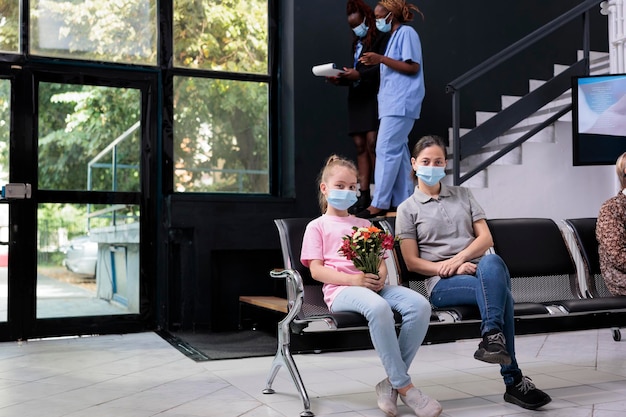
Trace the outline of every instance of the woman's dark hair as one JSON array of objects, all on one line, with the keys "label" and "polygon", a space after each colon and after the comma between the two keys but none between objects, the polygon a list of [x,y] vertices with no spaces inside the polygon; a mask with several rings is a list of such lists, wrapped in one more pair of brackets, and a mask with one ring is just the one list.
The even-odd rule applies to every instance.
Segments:
[{"label": "woman's dark hair", "polygon": [[[417,159],[420,153],[425,149],[432,146],[436,146],[440,147],[443,151],[445,160],[449,159],[448,158],[447,150],[445,142],[440,136],[434,135],[427,135],[419,139],[416,144],[412,147],[411,157]],[[410,175],[414,183],[416,180],[415,173],[411,167]]]},{"label": "woman's dark hair", "polygon": [[417,158],[420,153],[425,149],[431,146],[439,146],[444,151],[444,155],[445,159],[449,159],[448,158],[445,141],[440,136],[434,135],[427,135],[420,138],[414,146],[412,150],[411,155],[413,158]]},{"label": "woman's dark hair", "polygon": [[[347,0],[346,13],[349,16],[354,13],[358,13],[365,18],[368,29],[367,34],[363,40],[363,45],[365,49],[369,49],[374,42],[377,35],[376,26],[376,20],[373,9],[362,0]],[[353,37],[353,51],[358,40],[358,38],[355,34]]]}]

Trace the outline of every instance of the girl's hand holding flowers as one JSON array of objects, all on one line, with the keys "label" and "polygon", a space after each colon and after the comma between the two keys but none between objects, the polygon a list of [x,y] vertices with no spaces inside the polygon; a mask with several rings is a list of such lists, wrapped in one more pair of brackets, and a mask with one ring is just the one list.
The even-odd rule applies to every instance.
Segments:
[{"label": "girl's hand holding flowers", "polygon": [[376,292],[380,291],[384,287],[385,283],[385,279],[375,274],[369,273],[362,273],[358,274],[353,274],[353,281],[351,285],[356,286],[361,286],[369,289]]}]

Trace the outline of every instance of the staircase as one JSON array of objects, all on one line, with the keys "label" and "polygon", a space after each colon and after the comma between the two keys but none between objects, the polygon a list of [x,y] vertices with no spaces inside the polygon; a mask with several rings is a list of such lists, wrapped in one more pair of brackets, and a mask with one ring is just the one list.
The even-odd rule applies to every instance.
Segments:
[{"label": "staircase", "polygon": [[[462,160],[460,166],[462,175],[470,171],[483,162],[539,125],[550,117],[563,110],[572,104],[572,95],[570,89],[510,129],[482,148],[480,152]],[[520,146],[515,148],[491,164],[491,166],[518,165],[523,163],[523,148],[526,143],[555,143],[555,127],[553,123],[534,135]],[[609,54],[601,52],[590,52],[590,75],[600,75],[609,73]],[[471,188],[484,188],[489,186],[489,176],[490,168],[487,167],[462,184]],[[480,125],[498,113],[480,111],[476,113],[476,126]],[[519,100],[522,96],[515,96],[503,95],[501,99],[501,106],[503,110]],[[542,85],[547,81],[539,80],[529,80],[529,93]],[[554,76],[558,75],[570,66],[554,64]],[[450,127],[449,136],[450,140],[448,153],[452,154],[454,147],[452,129]],[[571,122],[571,111],[557,119],[560,121]],[[472,129],[460,129],[461,142],[465,134]],[[452,176],[448,175],[444,181],[451,186],[453,181]],[[447,164],[450,171],[454,168],[452,158]],[[578,51],[577,56],[578,60],[582,59],[583,51]]]}]

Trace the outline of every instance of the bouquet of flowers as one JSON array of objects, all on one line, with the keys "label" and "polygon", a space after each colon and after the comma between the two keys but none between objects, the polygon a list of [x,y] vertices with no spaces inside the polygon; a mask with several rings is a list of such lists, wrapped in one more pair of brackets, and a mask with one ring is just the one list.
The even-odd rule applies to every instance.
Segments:
[{"label": "bouquet of flowers", "polygon": [[393,236],[374,226],[366,227],[357,227],[355,226],[351,235],[344,236],[342,244],[338,252],[349,260],[351,260],[357,269],[366,273],[378,274],[380,262],[383,258],[385,250],[392,249],[394,244],[394,238]]}]

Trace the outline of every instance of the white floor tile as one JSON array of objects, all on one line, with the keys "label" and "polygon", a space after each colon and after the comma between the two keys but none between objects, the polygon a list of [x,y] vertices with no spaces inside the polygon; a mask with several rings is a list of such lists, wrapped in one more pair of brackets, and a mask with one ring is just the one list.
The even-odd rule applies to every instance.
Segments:
[{"label": "white floor tile", "polygon": [[[276,393],[272,395],[261,394],[272,362],[271,357],[201,362],[195,362],[183,355],[155,333],[133,334],[31,341],[24,343],[0,343],[0,417],[105,417],[235,417],[290,417],[299,415],[304,406],[286,368],[280,370],[273,384]],[[443,404],[445,417],[622,417],[626,412],[626,342],[614,342],[608,329],[516,337],[519,367],[536,385],[550,394],[554,400],[540,411],[529,411],[505,402],[502,397],[505,389],[497,366],[481,363],[472,358],[479,340],[467,340],[421,347],[410,369],[413,383]],[[295,355],[295,359],[310,397],[311,408],[318,417],[384,417],[376,405],[375,384],[386,375],[374,350]],[[399,401],[399,416],[415,415]]]}]

